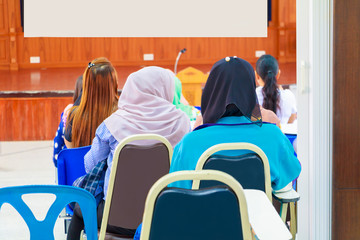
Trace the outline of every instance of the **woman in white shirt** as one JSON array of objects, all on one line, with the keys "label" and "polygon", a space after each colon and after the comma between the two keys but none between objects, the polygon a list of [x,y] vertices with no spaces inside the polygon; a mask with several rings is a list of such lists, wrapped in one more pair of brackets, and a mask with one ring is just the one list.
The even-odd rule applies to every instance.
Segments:
[{"label": "woman in white shirt", "polygon": [[273,111],[277,115],[280,120],[281,124],[293,123],[297,117],[296,100],[294,94],[289,90],[283,90],[282,87],[277,85],[277,80],[280,76],[280,71],[277,60],[273,56],[269,55],[262,55],[258,60],[256,64],[256,69],[255,74],[257,82],[259,86],[256,90],[259,105],[266,109]]}]

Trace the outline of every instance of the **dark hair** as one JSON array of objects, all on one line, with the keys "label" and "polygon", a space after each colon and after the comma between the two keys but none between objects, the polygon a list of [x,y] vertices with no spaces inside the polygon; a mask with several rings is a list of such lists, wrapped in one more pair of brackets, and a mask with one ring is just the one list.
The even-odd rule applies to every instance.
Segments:
[{"label": "dark hair", "polygon": [[83,76],[82,75],[78,77],[75,85],[75,89],[73,97],[73,103],[75,103],[75,102],[78,98],[79,97],[81,92],[82,92],[82,88],[83,82],[82,84],[83,80]]},{"label": "dark hair", "polygon": [[279,68],[277,60],[273,56],[269,55],[262,55],[256,63],[256,72],[261,78],[264,82],[264,87],[263,85],[262,93],[264,98],[262,106],[266,109],[273,111],[275,114],[279,108],[279,99],[280,101],[276,76],[278,73]]}]

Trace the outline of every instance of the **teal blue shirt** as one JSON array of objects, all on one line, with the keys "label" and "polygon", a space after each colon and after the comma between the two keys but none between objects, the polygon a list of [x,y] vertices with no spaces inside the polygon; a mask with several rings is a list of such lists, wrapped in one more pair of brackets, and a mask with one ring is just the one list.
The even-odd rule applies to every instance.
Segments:
[{"label": "teal blue shirt", "polygon": [[[170,172],[174,172],[184,170],[194,170],[197,162],[202,153],[211,146],[221,143],[236,142],[247,142],[256,145],[262,149],[267,156],[269,161],[272,186],[273,190],[278,190],[284,187],[297,177],[299,176],[301,169],[300,163],[295,156],[293,147],[287,138],[276,125],[264,123],[261,127],[255,124],[245,125],[226,126],[220,125],[211,126],[188,133],[179,143],[175,146],[172,161],[170,168]],[[232,117],[221,118],[217,123],[230,124],[251,123],[246,117]],[[171,184],[172,187],[191,188],[191,181],[181,181]],[[239,155],[246,152],[239,150],[235,151],[227,151],[221,154],[233,155]]]}]

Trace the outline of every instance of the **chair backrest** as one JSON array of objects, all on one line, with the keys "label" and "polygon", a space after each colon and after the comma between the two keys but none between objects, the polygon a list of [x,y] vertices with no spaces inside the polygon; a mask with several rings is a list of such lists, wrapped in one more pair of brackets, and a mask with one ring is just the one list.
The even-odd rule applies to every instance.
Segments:
[{"label": "chair backrest", "polygon": [[58,176],[58,185],[69,185],[71,186],[74,181],[79,177],[86,174],[84,164],[84,157],[86,153],[90,150],[91,146],[84,146],[84,147],[64,149],[59,153],[57,162]]},{"label": "chair backrest", "polygon": [[[200,157],[195,170],[210,169],[219,170],[227,173],[234,177],[242,185],[244,189],[257,189],[265,192],[271,202],[272,202],[272,195],[270,171],[268,160],[264,152],[260,148],[253,144],[247,143],[224,143],[215,145],[206,150]],[[225,150],[249,150],[252,152],[246,154],[237,156],[213,155],[213,154]],[[215,185],[219,183],[209,181],[205,182],[193,181],[193,188],[201,188]]]},{"label": "chair backrest", "polygon": [[[208,239],[206,240],[229,239],[251,239],[251,235],[246,201],[242,187],[234,178],[227,174],[219,171],[211,170],[204,170],[202,171],[181,171],[172,173],[163,177],[154,184],[150,191],[146,200],[141,236],[141,240],[155,239],[156,240],[163,240],[168,239],[177,240]],[[227,186],[220,186],[204,189],[191,189],[169,188],[166,186],[171,183],[180,180],[215,180],[223,183]]]},{"label": "chair backrest", "polygon": [[[54,226],[57,219],[63,208],[68,204],[72,202],[77,202],[81,209],[85,224],[85,228],[87,235],[87,239],[92,240],[97,239],[97,228],[96,205],[94,197],[88,192],[82,189],[70,186],[48,185],[30,185],[28,186],[20,186],[0,188],[0,208],[5,203],[12,205],[25,221],[30,231],[30,240],[50,240],[54,239]],[[36,219],[33,213],[23,200],[22,197],[25,194],[40,194],[52,194],[56,196],[56,199],[49,209],[44,220],[40,221]]]},{"label": "chair backrest", "polygon": [[[159,178],[168,173],[172,155],[172,146],[165,138],[159,135],[151,134],[143,134],[139,135],[134,135],[124,139],[117,147],[114,154],[109,182],[99,240],[104,238],[107,224],[135,230],[141,222],[142,218],[145,201],[148,192],[151,187]],[[128,144],[139,140],[147,140],[141,141],[141,145]]]}]

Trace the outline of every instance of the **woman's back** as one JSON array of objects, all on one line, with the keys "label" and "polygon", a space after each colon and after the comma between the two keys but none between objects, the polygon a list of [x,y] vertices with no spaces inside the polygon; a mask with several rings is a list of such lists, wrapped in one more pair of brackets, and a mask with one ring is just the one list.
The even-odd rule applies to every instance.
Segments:
[{"label": "woman's back", "polygon": [[273,56],[269,55],[262,55],[258,60],[256,64],[256,74],[255,74],[257,82],[260,86],[256,90],[257,95],[260,105],[266,109],[273,111],[279,117],[281,124],[292,123],[296,118],[296,102],[294,94],[288,90],[282,90],[281,86],[278,85],[277,82],[281,72],[277,60]]},{"label": "woman's back", "polygon": [[118,81],[117,80],[117,74],[111,63],[105,58],[98,58],[89,63],[83,74],[83,90],[79,106],[74,106],[70,111],[65,133],[66,145],[69,147],[78,147],[90,145],[93,138],[94,138],[97,127],[109,116],[115,111],[118,99],[117,92]]},{"label": "woman's back", "polygon": [[[278,89],[279,95],[279,107],[276,112],[276,114],[280,120],[281,125],[282,124],[287,124],[292,114],[296,114],[297,112],[296,104],[296,100],[295,96],[291,91],[287,89],[283,90]],[[264,87],[260,86],[256,88],[256,91],[258,99],[260,105],[263,105],[264,97],[262,92],[263,88]]]},{"label": "woman's back", "polygon": [[[183,140],[175,147],[170,170],[171,172],[183,170],[194,170],[197,162],[201,154],[207,149],[212,146],[220,143],[237,142],[246,142],[254,144],[260,147],[265,153],[269,160],[272,184],[275,191],[284,187],[299,175],[301,168],[298,160],[294,155],[294,150],[290,142],[277,126],[273,124],[263,123],[259,104],[258,103],[255,88],[255,75],[252,66],[244,60],[236,57],[231,58],[227,57],[214,64],[210,73],[203,92],[201,106],[204,124],[185,136]],[[171,186],[190,188],[190,182],[180,181]],[[239,155],[244,151],[227,151],[223,154]]]},{"label": "woman's back", "polygon": [[[271,174],[271,179],[274,189],[280,189],[286,185],[296,177],[300,171],[300,164],[293,165],[298,161],[294,155],[294,150],[290,142],[276,125],[263,123],[262,126],[252,123],[245,116],[239,117],[233,116],[221,118],[217,123],[222,125],[216,125],[196,130],[186,135],[182,141],[175,147],[170,172],[185,170],[194,170],[198,159],[205,150],[212,146],[220,143],[241,142],[247,142],[256,145],[262,149],[269,159]],[[240,155],[247,152],[241,151],[227,151],[223,154],[230,155]],[[172,186],[180,187],[191,188],[190,182],[179,183]]]},{"label": "woman's back", "polygon": [[98,162],[106,159],[108,167],[105,178],[105,197],[107,189],[112,163],[114,153],[117,146],[123,139],[131,135],[149,133],[158,134],[166,138],[174,146],[182,139],[184,135],[190,131],[190,121],[186,114],[177,108],[172,104],[175,90],[174,74],[167,70],[159,67],[146,67],[130,75],[125,84],[118,103],[118,110],[105,120],[98,128],[90,150],[85,157],[85,170],[88,172],[95,167]]}]

